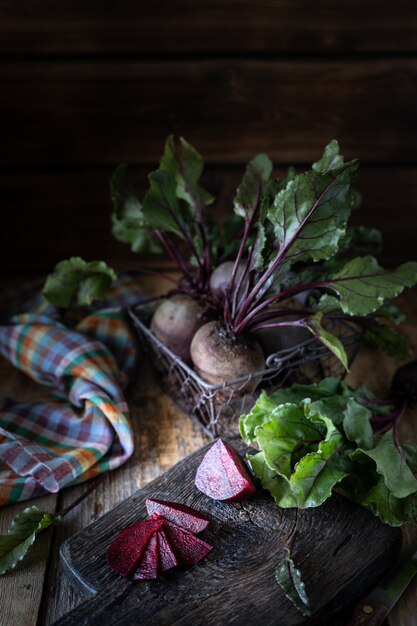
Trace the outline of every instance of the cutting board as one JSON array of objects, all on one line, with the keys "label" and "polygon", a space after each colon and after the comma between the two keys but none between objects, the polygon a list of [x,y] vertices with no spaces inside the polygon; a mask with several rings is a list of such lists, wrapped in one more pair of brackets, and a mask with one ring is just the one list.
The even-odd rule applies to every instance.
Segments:
[{"label": "cutting board", "polygon": [[[194,485],[195,472],[208,446],[179,463],[81,532],[66,540],[61,547],[61,562],[73,586],[89,599],[58,621],[57,625],[129,625],[166,626],[171,625],[214,626],[236,624],[271,626],[292,626],[298,624],[344,624],[359,598],[376,583],[393,564],[398,556],[401,544],[401,531],[384,525],[371,514],[341,497],[335,495],[320,507],[301,511],[278,508],[270,495],[259,487],[255,496],[248,501],[230,504],[213,501],[198,491]],[[106,563],[105,554],[114,537],[125,527],[146,517],[145,500],[148,496],[181,502],[198,509],[210,517],[212,524],[199,536],[215,547],[206,559],[191,568],[166,573],[156,582],[131,582],[111,572]],[[301,570],[313,608],[313,618],[307,619],[297,611],[274,580],[274,572],[281,566],[285,553],[285,546],[296,525],[298,532],[293,549],[294,563]],[[246,449],[240,438],[229,440],[243,454]]]}]

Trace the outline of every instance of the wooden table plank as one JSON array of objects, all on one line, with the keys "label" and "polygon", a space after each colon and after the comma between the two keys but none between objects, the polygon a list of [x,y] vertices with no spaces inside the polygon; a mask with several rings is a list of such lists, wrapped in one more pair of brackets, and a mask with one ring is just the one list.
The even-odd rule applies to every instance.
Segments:
[{"label": "wooden table plank", "polygon": [[0,155],[0,164],[3,168],[112,166],[120,161],[145,164],[158,162],[165,137],[170,133],[182,134],[202,151],[208,163],[233,164],[245,162],[258,152],[266,152],[278,163],[300,163],[317,160],[326,142],[335,137],[339,139],[345,153],[365,161],[415,163],[415,148],[417,141],[417,58],[409,58],[326,60],[310,58],[290,60],[243,60],[224,59],[185,61],[147,61],[29,62],[6,62],[2,64],[2,96],[0,100],[0,118],[8,121],[2,128],[2,142],[9,148]]},{"label": "wooden table plank", "polygon": [[417,24],[416,4],[411,0],[398,0],[394,5],[388,0],[364,3],[360,0],[341,0],[336,4],[330,0],[313,3],[309,0],[258,0],[255,7],[250,0],[206,0],[194,3],[189,0],[150,0],[121,3],[116,11],[112,2],[73,0],[57,3],[52,0],[17,2],[10,0],[1,0],[0,5],[0,53],[7,54],[144,54],[236,53],[350,52],[369,51],[415,52],[417,48],[416,32]]}]

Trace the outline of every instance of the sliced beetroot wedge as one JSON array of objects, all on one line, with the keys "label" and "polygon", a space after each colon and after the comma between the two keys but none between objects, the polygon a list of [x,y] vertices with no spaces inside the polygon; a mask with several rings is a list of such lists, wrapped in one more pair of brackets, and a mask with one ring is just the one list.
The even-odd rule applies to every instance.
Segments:
[{"label": "sliced beetroot wedge", "polygon": [[171,545],[164,530],[162,528],[157,532],[159,544],[159,561],[160,567],[162,571],[166,571],[174,568],[178,566],[179,562]]},{"label": "sliced beetroot wedge", "polygon": [[158,532],[156,532],[150,537],[149,541],[137,568],[133,575],[133,580],[150,580],[158,578],[159,568],[159,549]]},{"label": "sliced beetroot wedge", "polygon": [[152,498],[148,498],[146,501],[146,507],[149,515],[158,514],[170,521],[195,534],[197,534],[205,529],[209,523],[209,519],[201,513],[183,504],[169,501],[165,501]]},{"label": "sliced beetroot wedge", "polygon": [[106,555],[108,564],[113,571],[123,576],[130,577],[137,568],[138,564],[144,553],[148,543],[153,534],[161,528],[164,522],[162,518],[151,518],[134,524],[126,528],[114,539],[109,548]]},{"label": "sliced beetroot wedge", "polygon": [[235,449],[223,440],[219,439],[207,452],[197,470],[195,481],[196,487],[206,495],[215,500],[226,502],[230,502],[248,498],[255,493],[256,489],[251,475],[243,459]]},{"label": "sliced beetroot wedge", "polygon": [[213,548],[209,544],[194,536],[191,532],[187,531],[168,521],[165,521],[164,530],[170,544],[174,550],[178,560],[181,565],[192,565],[203,559]]}]

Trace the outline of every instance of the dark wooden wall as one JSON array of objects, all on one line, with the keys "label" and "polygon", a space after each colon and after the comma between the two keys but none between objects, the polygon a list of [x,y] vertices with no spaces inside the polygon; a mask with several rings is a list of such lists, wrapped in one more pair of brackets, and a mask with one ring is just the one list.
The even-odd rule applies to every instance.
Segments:
[{"label": "dark wooden wall", "polygon": [[336,136],[348,157],[359,157],[362,164],[357,186],[363,193],[363,206],[354,221],[380,227],[385,234],[385,263],[416,259],[417,213],[417,10],[416,0],[339,0],[211,0],[150,0],[109,2],[94,0],[0,0],[0,191],[1,213],[0,272],[47,271],[60,259],[77,253],[89,259],[102,258],[119,266],[137,267],[143,262],[110,236],[108,181],[112,169],[121,161],[129,162],[132,179],[141,190],[145,188],[146,174],[158,161],[166,134],[181,133],[203,153],[209,166],[206,179],[213,192],[221,197],[216,211],[228,208],[244,162],[261,150],[270,154],[279,169],[291,163],[301,167],[318,158],[325,143]]}]

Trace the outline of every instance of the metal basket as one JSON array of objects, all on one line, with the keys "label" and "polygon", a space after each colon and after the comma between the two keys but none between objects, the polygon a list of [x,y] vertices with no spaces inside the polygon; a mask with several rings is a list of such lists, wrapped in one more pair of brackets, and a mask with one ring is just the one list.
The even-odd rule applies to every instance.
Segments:
[{"label": "metal basket", "polygon": [[[128,310],[137,330],[142,347],[149,356],[158,375],[161,386],[186,413],[199,424],[204,431],[211,437],[237,432],[239,416],[252,408],[262,388],[272,390],[295,382],[308,383],[317,382],[328,375],[342,378],[345,372],[340,362],[315,336],[294,347],[285,349],[270,355],[266,361],[266,369],[222,384],[213,385],[204,380],[175,354],[150,331],[149,324],[153,310],[161,298],[157,298],[140,303]],[[328,327],[342,342],[347,353],[349,364],[353,361],[360,346],[362,338],[362,329],[352,321],[339,320]],[[241,393],[248,381],[256,381],[255,389],[249,393]]]}]

